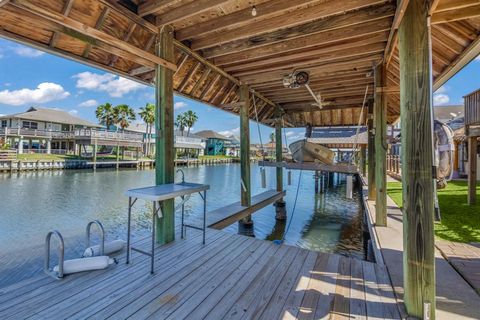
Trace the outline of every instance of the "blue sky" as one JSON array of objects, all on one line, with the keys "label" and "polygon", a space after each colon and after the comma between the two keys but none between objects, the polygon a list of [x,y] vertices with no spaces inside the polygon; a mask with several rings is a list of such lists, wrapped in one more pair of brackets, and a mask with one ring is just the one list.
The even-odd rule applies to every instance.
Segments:
[{"label": "blue sky", "polygon": [[[97,105],[107,102],[114,104],[126,103],[137,110],[148,102],[154,102],[154,89],[82,64],[41,52],[7,40],[0,39],[0,114],[10,114],[24,111],[31,106],[39,106],[57,108],[68,111],[83,118],[96,122],[94,112]],[[181,97],[175,96],[175,112],[179,113],[191,109],[199,115],[199,121],[194,127],[193,132],[207,129],[215,130],[227,135],[239,133],[239,117],[198,102]],[[473,61],[434,94],[435,105],[459,104],[463,103],[462,96],[480,87],[480,58]],[[289,142],[301,138],[303,134],[303,129],[287,129],[287,135]],[[250,122],[251,141],[255,143],[260,142],[256,123]],[[260,125],[263,142],[267,141],[272,129],[268,127]]]}]

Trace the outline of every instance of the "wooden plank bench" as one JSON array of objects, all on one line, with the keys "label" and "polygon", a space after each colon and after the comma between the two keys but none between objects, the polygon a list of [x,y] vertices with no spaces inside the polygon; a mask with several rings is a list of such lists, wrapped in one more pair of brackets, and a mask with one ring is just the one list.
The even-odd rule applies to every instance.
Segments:
[{"label": "wooden plank bench", "polygon": [[222,207],[207,213],[207,227],[220,230],[238,221],[276,201],[281,199],[286,195],[286,191],[269,190],[251,197],[251,206],[242,206],[240,202],[236,202],[224,207]]}]

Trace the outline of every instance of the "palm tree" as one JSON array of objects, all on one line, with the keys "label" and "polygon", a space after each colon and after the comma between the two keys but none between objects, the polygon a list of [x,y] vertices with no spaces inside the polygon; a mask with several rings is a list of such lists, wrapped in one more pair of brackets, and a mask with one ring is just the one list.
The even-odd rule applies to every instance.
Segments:
[{"label": "palm tree", "polygon": [[99,123],[106,126],[108,131],[110,126],[116,123],[115,108],[108,102],[99,106],[98,106],[95,113],[97,118],[99,121]]},{"label": "palm tree", "polygon": [[123,129],[127,128],[131,122],[135,120],[136,118],[134,110],[132,108],[125,104],[121,104],[114,107],[114,111],[116,123]]},{"label": "palm tree", "polygon": [[188,137],[190,130],[196,122],[198,119],[198,117],[196,113],[191,110],[188,110],[188,111],[184,113],[185,123],[186,127],[188,128],[187,131],[187,137]]},{"label": "palm tree", "polygon": [[145,152],[147,157],[150,153],[149,151],[150,143],[150,139],[152,131],[152,128],[155,122],[155,105],[150,103],[147,103],[145,107],[140,108],[141,111],[139,113],[140,116],[145,123],[146,125],[146,138],[147,142],[145,148]]},{"label": "palm tree", "polygon": [[180,131],[182,136],[186,126],[186,119],[184,114],[178,114],[175,123],[175,125],[179,130]]}]

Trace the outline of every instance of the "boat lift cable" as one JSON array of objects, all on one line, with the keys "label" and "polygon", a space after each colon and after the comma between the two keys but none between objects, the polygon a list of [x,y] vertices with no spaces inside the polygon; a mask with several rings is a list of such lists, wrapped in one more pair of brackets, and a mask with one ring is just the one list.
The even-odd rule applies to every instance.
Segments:
[{"label": "boat lift cable", "polygon": [[362,122],[366,100],[369,87],[369,85],[366,86],[366,87],[363,101],[360,115],[358,121],[358,123],[355,137],[352,155],[350,159],[350,163],[352,163],[353,158],[354,159],[358,146],[358,140],[360,129]]},{"label": "boat lift cable", "polygon": [[260,125],[258,117],[258,113],[256,103],[255,94],[254,96],[255,91],[253,90],[251,90],[253,98],[253,102],[255,114],[257,126],[258,132],[261,148],[262,156],[263,160],[265,160],[265,156],[263,143],[261,134]]}]

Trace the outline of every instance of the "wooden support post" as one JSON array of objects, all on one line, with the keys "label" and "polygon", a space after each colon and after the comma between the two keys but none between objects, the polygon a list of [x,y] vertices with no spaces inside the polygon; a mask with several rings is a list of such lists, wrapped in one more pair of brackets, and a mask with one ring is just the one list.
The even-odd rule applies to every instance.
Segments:
[{"label": "wooden support post", "polygon": [[[282,139],[282,112],[280,108],[276,106],[275,113],[276,117],[275,126],[275,132],[276,154],[276,161],[281,163],[283,159],[282,152],[283,154]],[[275,202],[276,212],[276,220],[286,220],[287,216],[286,211],[286,206],[283,198]],[[283,168],[277,166],[276,171],[276,181],[277,191],[283,191]]]},{"label": "wooden support post", "polygon": [[376,196],[375,171],[375,141],[373,115],[373,101],[370,100],[368,103],[368,117],[367,121],[368,137],[368,199],[374,201]]},{"label": "wooden support post", "polygon": [[[387,103],[386,94],[382,92],[375,92],[374,109],[375,144],[375,180],[376,194],[375,199],[376,203],[375,207],[376,215],[375,224],[379,226],[387,226],[387,217],[386,168],[387,139],[386,135]],[[380,64],[375,67],[375,87],[384,87],[386,84],[386,68],[384,64]]]},{"label": "wooden support post", "polygon": [[432,127],[432,71],[431,46],[428,17],[429,0],[410,0],[402,22],[399,28],[400,90],[402,153],[403,215],[403,242],[404,299],[407,311],[410,316],[423,319],[435,319],[435,285],[434,208],[433,159]]},{"label": "wooden support post", "polygon": [[477,137],[468,137],[468,162],[469,166],[468,179],[468,204],[472,205],[476,203],[476,194],[477,174],[476,170],[477,164]]},{"label": "wooden support post", "polygon": [[[250,161],[249,152],[250,148],[249,125],[248,111],[250,108],[249,89],[247,85],[242,85],[239,89],[240,101],[244,103],[240,107],[240,151],[241,173],[241,206],[251,206],[251,194],[250,171]],[[246,219],[250,221],[250,217]]]},{"label": "wooden support post", "polygon": [[[166,184],[174,182],[174,121],[173,94],[173,71],[162,65],[157,64],[155,69],[156,109],[156,115],[155,119],[156,131],[156,151],[155,155],[156,165],[156,185]],[[162,201],[162,209],[163,217],[156,220],[157,238],[157,243],[164,244],[175,240],[174,200]],[[173,28],[167,25],[162,27],[156,47],[156,55],[165,60],[174,63]]]},{"label": "wooden support post", "polygon": [[363,144],[360,148],[360,169],[362,176],[366,177],[366,146],[364,145]]},{"label": "wooden support post", "polygon": [[[282,162],[282,149],[283,151],[282,142],[282,125],[281,112],[280,108],[277,107],[275,113],[276,111],[275,132],[276,157],[276,162]],[[277,191],[283,191],[283,168],[277,166],[276,171],[276,179]]]}]

